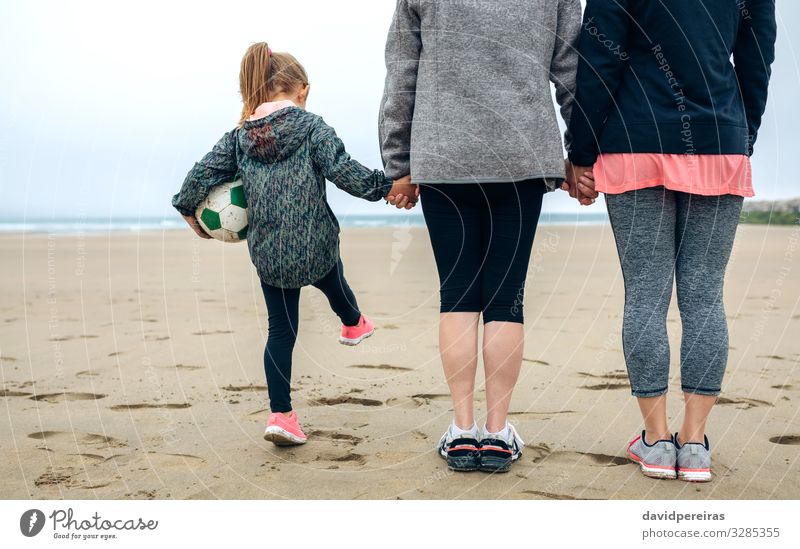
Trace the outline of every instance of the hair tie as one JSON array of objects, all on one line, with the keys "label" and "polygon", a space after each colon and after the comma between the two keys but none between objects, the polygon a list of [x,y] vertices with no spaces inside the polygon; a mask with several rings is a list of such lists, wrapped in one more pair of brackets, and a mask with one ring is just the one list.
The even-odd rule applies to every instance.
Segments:
[{"label": "hair tie", "polygon": [[268,56],[271,57],[272,57],[273,53],[271,49],[271,48],[268,47]]}]

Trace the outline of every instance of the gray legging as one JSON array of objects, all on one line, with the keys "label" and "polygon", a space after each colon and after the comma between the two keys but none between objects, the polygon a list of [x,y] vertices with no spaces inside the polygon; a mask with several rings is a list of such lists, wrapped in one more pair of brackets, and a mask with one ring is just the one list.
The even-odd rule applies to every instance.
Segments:
[{"label": "gray legging", "polygon": [[702,196],[656,187],[605,196],[620,259],[625,286],[625,304],[622,336],[624,353],[633,395],[639,397],[653,397],[666,393],[668,388],[670,353],[666,323],[674,279],[677,286],[677,296],[683,329],[681,347],[681,384],[684,392],[708,395],[719,395],[728,353],[728,330],[722,299],[724,274],[730,256],[743,201],[742,197],[732,195]]}]

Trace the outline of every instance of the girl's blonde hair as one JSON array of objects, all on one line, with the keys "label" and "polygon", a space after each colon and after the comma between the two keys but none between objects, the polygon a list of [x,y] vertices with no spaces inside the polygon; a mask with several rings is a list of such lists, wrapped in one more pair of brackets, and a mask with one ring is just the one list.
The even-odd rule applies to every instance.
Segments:
[{"label": "girl's blonde hair", "polygon": [[240,122],[240,126],[251,116],[259,105],[270,100],[275,95],[281,93],[291,93],[303,86],[308,85],[308,79],[305,69],[292,55],[284,52],[272,52],[266,42],[259,42],[251,45],[247,50],[242,58],[239,78],[243,107]]}]

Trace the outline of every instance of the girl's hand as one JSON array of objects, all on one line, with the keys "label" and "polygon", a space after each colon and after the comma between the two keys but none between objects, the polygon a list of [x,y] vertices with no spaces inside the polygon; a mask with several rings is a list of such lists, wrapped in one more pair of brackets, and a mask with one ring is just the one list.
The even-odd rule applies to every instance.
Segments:
[{"label": "girl's hand", "polygon": [[187,223],[194,231],[198,236],[204,239],[211,239],[212,237],[206,233],[200,225],[195,216],[191,216],[183,215],[183,217]]},{"label": "girl's hand", "polygon": [[419,189],[417,185],[411,184],[411,176],[407,176],[394,181],[393,185],[385,199],[390,203],[400,209],[412,209],[415,205],[419,196]]}]

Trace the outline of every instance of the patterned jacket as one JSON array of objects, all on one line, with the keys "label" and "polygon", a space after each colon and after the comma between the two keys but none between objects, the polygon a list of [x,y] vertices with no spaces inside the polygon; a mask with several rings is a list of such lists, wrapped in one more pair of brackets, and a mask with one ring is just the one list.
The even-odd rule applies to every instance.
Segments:
[{"label": "patterned jacket", "polygon": [[333,268],[339,257],[339,225],[326,200],[325,178],[351,195],[374,202],[387,195],[392,183],[381,171],[369,169],[351,159],[334,130],[318,116],[297,107],[287,107],[255,121],[246,121],[243,126],[226,133],[213,148],[188,174],[180,191],[172,199],[173,206],[183,215],[194,215],[196,208],[214,186],[238,177],[242,180],[248,203],[248,245],[251,259],[261,280],[267,284],[283,288],[297,288],[316,282]]}]

